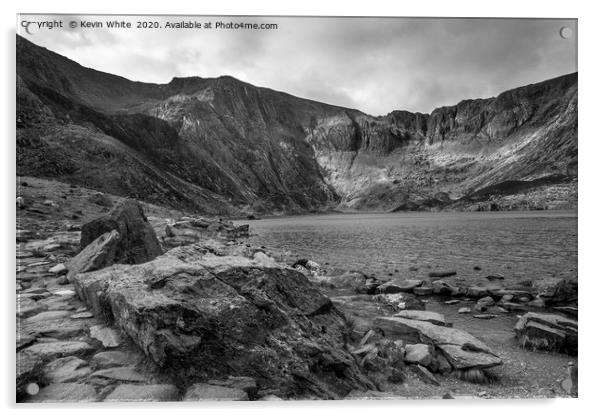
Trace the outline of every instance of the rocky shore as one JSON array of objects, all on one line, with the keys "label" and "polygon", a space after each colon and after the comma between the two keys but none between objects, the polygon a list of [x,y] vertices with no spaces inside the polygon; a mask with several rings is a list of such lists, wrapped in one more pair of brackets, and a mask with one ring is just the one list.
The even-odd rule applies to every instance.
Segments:
[{"label": "rocky shore", "polygon": [[[548,288],[536,288],[528,283],[505,288],[502,276],[485,276],[482,283],[466,285],[451,271],[433,271],[422,280],[388,280],[354,271],[332,276],[315,262],[305,259],[286,265],[281,254],[247,244],[248,226],[237,226],[226,220],[205,218],[55,183],[21,179],[17,213],[17,309],[16,382],[18,402],[265,400],[328,399],[542,397],[577,396],[577,285],[566,280]],[[552,370],[545,375],[529,371],[530,365],[542,362]],[[528,387],[516,379],[520,366],[535,385]]]}]

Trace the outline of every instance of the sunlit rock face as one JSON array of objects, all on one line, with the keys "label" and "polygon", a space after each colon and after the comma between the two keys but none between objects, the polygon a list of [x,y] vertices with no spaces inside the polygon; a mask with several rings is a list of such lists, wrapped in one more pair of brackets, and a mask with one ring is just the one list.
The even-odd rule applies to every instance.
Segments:
[{"label": "sunlit rock face", "polygon": [[463,101],[454,106],[435,109],[430,115],[396,110],[378,118],[355,110],[320,103],[248,84],[230,77],[208,78],[175,78],[167,84],[151,84],[132,81],[85,67],[17,36],[17,166],[19,174],[55,178],[71,183],[174,207],[219,214],[258,212],[277,213],[298,213],[331,208],[370,210],[565,208],[576,206],[577,144],[577,73],[504,92],[496,98]]}]

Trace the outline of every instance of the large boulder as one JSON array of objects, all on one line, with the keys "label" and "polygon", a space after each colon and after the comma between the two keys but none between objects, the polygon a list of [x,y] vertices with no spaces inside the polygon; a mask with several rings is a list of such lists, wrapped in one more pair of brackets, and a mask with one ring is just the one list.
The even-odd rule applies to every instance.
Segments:
[{"label": "large boulder", "polygon": [[521,346],[529,348],[565,352],[576,356],[578,352],[578,322],[574,320],[555,314],[546,314],[530,312],[521,317],[515,325],[514,330]]},{"label": "large boulder", "polygon": [[362,373],[344,346],[349,330],[343,316],[333,305],[303,274],[283,266],[266,267],[254,260],[240,256],[218,256],[203,249],[200,244],[174,249],[150,262],[140,265],[114,265],[99,271],[76,275],[74,282],[78,294],[94,311],[98,317],[104,317],[128,335],[153,362],[170,374],[181,384],[199,383],[226,376],[249,377],[257,381],[258,389],[270,389],[283,397],[310,395],[326,398],[340,398],[353,389],[370,389],[374,386]]},{"label": "large boulder", "polygon": [[546,305],[556,305],[563,304],[561,305],[577,304],[578,300],[578,284],[576,280],[569,280],[565,279],[551,286],[546,287],[539,295],[546,303]]},{"label": "large boulder", "polygon": [[138,201],[130,199],[123,199],[117,203],[111,211],[106,215],[82,225],[80,246],[82,250],[100,236],[115,229],[119,234],[120,238],[115,251],[113,263],[136,264],[147,262],[162,254],[162,250],[154,230],[145,215],[142,207]]},{"label": "large boulder", "polygon": [[381,329],[387,337],[398,338],[410,343],[424,343],[432,345],[442,353],[454,369],[462,370],[471,369],[484,369],[503,364],[501,359],[486,345],[475,337],[464,331],[457,329],[433,324],[427,321],[416,320],[399,317],[379,317],[374,320],[374,325]]}]

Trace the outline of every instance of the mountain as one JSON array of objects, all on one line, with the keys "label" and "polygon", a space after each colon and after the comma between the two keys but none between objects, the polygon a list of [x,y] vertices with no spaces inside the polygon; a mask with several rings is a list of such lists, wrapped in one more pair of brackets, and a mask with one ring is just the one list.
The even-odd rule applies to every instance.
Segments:
[{"label": "mountain", "polygon": [[245,83],[231,77],[207,78],[175,78],[167,84],[140,83],[88,68],[17,36],[17,174],[49,178],[164,205],[215,214],[268,213],[298,213],[332,208],[362,210],[564,208],[576,206],[577,170],[577,73],[504,92],[495,98],[463,101],[454,106],[439,108],[428,114],[394,111],[385,116],[374,117],[356,110],[321,103]]}]

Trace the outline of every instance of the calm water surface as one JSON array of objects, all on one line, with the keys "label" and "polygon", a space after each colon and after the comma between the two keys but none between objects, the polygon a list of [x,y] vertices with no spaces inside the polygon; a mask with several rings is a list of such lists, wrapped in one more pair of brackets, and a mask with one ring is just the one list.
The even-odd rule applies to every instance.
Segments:
[{"label": "calm water surface", "polygon": [[[480,213],[406,213],[384,214],[339,214],[272,218],[249,222],[251,227],[251,243],[277,251],[289,251],[286,261],[302,258],[312,259],[331,271],[359,270],[385,277],[425,278],[431,269],[452,269],[458,272],[457,278],[475,281],[493,273],[503,274],[506,284],[530,278],[535,281],[577,277],[577,212],[485,212]],[[481,267],[480,271],[474,270],[475,265]]]}]

